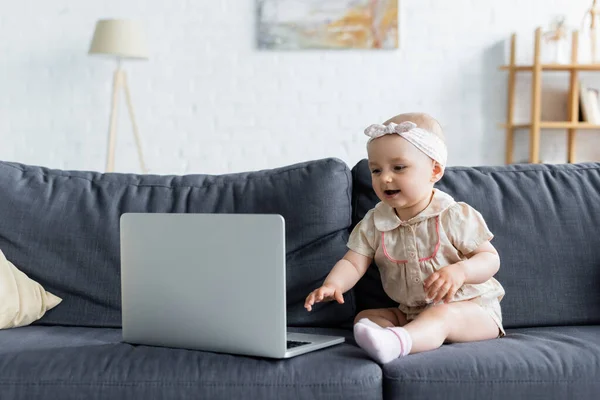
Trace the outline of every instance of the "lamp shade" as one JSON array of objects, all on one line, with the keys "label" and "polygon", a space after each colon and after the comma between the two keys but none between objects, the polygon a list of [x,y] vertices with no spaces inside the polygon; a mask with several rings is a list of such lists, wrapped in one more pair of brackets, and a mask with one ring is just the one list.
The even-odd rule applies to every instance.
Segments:
[{"label": "lamp shade", "polygon": [[144,59],[148,59],[148,52],[147,43],[143,27],[139,22],[131,20],[104,19],[106,20],[99,20],[96,24],[95,30],[88,54],[103,54],[116,56],[124,58]]}]

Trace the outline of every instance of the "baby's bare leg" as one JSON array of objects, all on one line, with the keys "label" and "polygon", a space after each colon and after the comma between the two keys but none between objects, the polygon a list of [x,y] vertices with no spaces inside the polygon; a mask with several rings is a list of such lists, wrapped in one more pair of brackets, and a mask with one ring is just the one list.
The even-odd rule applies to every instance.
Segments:
[{"label": "baby's bare leg", "polygon": [[377,324],[382,327],[386,327],[403,326],[407,324],[407,320],[405,315],[399,309],[395,308],[385,308],[383,309],[370,309],[361,311],[355,318],[354,323],[357,323],[361,318],[366,318]]},{"label": "baby's bare leg", "polygon": [[437,305],[426,309],[412,321],[404,326],[412,338],[412,347],[411,354],[435,349],[441,346],[446,340],[450,342],[467,342],[497,338],[500,330],[490,315],[481,307],[477,304],[469,301],[464,301]]}]

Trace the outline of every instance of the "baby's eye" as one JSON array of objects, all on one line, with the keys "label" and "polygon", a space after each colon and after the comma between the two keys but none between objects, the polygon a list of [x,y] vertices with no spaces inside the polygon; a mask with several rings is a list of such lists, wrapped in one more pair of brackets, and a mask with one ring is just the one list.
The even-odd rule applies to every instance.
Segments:
[{"label": "baby's eye", "polygon": [[380,170],[378,169],[374,169],[370,172],[373,174],[376,174],[380,172]]},{"label": "baby's eye", "polygon": [[399,166],[395,166],[394,169],[394,170],[399,171],[405,168],[405,166],[401,165],[397,165]]}]

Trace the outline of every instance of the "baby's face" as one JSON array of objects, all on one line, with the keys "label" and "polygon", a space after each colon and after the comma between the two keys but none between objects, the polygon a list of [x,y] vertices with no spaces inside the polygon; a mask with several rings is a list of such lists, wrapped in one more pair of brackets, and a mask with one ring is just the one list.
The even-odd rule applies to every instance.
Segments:
[{"label": "baby's face", "polygon": [[379,199],[399,211],[406,210],[408,214],[414,207],[415,214],[421,211],[429,202],[433,187],[434,161],[405,139],[395,134],[391,134],[377,138],[368,144],[368,157],[372,180],[372,186]]}]

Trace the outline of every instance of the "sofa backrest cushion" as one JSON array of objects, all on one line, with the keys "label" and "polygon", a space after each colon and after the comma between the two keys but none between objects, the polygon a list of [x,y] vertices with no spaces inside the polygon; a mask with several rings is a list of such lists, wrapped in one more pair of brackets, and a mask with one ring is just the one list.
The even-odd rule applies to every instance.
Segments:
[{"label": "sofa backrest cushion", "polygon": [[[506,294],[501,303],[505,327],[519,327],[588,324],[600,324],[600,163],[583,163],[582,164],[538,165],[527,164],[493,167],[449,167],[436,187],[452,195],[456,201],[464,201],[480,211],[495,237],[492,242],[500,254],[501,266],[496,277],[505,288]],[[353,167],[353,226],[379,201],[372,190],[370,172],[365,159]],[[358,310],[394,305],[382,291],[377,268],[369,268],[368,274],[358,284],[355,291]]]},{"label": "sofa backrest cushion", "polygon": [[46,314],[38,323],[86,326],[119,327],[121,323],[119,218],[125,212],[196,213],[267,213],[282,214],[286,222],[287,286],[288,324],[302,326],[334,326],[352,319],[355,309],[350,292],[344,305],[329,303],[320,305],[310,314],[302,307],[309,292],[320,285],[337,260],[347,251],[345,245],[351,220],[351,174],[346,164],[336,159],[324,159],[270,170],[214,176],[208,175],[166,176],[64,171],[0,161],[0,247],[7,257],[48,290],[64,300],[61,304]]}]

